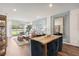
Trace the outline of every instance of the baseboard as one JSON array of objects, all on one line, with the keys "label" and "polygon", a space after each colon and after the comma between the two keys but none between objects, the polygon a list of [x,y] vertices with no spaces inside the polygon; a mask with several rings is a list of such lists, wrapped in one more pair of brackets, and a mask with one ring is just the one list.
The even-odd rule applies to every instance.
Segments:
[{"label": "baseboard", "polygon": [[62,43],[67,44],[71,45],[69,44],[71,43],[64,42]]},{"label": "baseboard", "polygon": [[64,42],[62,43],[74,46],[79,47],[79,46],[71,43]]}]

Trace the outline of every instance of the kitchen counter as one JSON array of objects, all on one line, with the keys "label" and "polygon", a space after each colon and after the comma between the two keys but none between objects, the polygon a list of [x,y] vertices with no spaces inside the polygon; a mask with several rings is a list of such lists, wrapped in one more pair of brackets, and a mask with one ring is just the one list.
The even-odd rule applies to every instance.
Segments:
[{"label": "kitchen counter", "polygon": [[32,56],[48,56],[46,55],[51,56],[56,56],[58,52],[58,51],[62,51],[62,36],[60,35],[44,35],[46,36],[42,36],[31,38],[31,48]]},{"label": "kitchen counter", "polygon": [[46,44],[57,39],[58,38],[62,36],[56,35],[46,35],[44,36],[37,37],[31,38],[31,39],[39,42],[43,44]]}]

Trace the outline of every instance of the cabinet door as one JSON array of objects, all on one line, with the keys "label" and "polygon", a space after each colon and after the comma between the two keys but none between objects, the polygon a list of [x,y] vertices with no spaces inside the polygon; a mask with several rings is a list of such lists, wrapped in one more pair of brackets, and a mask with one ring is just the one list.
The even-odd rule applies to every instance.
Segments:
[{"label": "cabinet door", "polygon": [[31,55],[34,56],[43,56],[43,48],[42,44],[34,40],[31,40]]},{"label": "cabinet door", "polygon": [[48,44],[48,56],[56,56],[58,52],[57,40],[53,41],[52,42]]}]

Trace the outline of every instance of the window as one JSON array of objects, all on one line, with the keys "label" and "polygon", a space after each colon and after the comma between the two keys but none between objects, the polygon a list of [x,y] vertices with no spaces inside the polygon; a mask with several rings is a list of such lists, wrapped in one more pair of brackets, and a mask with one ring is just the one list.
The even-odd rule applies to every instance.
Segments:
[{"label": "window", "polygon": [[17,36],[20,32],[24,32],[24,26],[25,24],[19,21],[13,21],[12,24],[12,34],[13,36]]}]

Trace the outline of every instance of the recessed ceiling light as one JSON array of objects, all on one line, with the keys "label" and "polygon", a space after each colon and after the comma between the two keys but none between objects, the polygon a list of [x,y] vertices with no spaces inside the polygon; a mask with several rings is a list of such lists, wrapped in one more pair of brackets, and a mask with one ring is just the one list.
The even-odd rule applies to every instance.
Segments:
[{"label": "recessed ceiling light", "polygon": [[16,9],[13,9],[13,11],[16,11]]},{"label": "recessed ceiling light", "polygon": [[49,7],[52,7],[53,6],[51,2],[49,5]]}]

